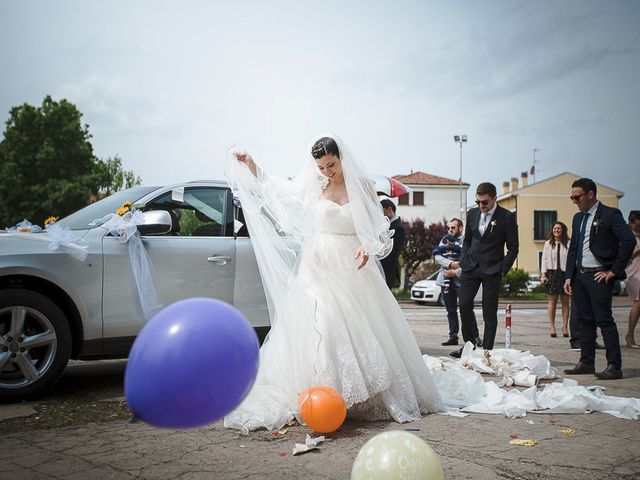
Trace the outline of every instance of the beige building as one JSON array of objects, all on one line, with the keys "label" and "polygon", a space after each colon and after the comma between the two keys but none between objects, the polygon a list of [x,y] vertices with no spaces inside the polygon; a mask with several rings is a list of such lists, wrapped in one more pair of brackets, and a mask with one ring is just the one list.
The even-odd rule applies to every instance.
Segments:
[{"label": "beige building", "polygon": [[[581,176],[566,172],[540,181],[534,184],[528,184],[527,172],[523,172],[520,179],[513,177],[510,182],[503,182],[503,193],[498,195],[498,204],[511,211],[517,212],[517,221],[519,228],[519,239],[520,249],[514,268],[520,268],[531,274],[539,274],[541,256],[544,244],[554,223],[560,221],[567,225],[571,236],[571,221],[578,209],[569,198],[571,191],[571,184]],[[604,204],[618,208],[619,200],[624,194],[620,191],[604,185],[597,183],[597,197]]]}]

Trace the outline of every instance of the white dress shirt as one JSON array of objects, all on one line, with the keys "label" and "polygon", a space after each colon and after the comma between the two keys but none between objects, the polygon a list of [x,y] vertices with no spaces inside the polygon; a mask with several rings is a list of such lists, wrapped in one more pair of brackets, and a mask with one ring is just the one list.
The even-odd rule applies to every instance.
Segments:
[{"label": "white dress shirt", "polygon": [[[592,225],[594,220],[595,214],[600,202],[596,202],[591,208],[588,212],[587,222],[586,226],[585,231],[583,246],[582,267],[591,268],[602,267],[602,265],[595,257],[591,251],[589,244]],[[578,233],[579,232],[575,232],[574,235]]]},{"label": "white dress shirt", "polygon": [[497,201],[492,208],[491,210],[490,210],[486,213],[481,212],[480,222],[479,223],[479,227],[478,227],[481,235],[484,235],[486,229],[489,224],[494,213],[497,207]]}]

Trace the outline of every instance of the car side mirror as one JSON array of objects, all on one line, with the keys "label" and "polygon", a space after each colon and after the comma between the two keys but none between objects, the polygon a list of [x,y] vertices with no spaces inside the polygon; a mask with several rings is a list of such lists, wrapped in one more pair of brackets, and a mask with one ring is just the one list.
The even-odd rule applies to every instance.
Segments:
[{"label": "car side mirror", "polygon": [[172,220],[168,211],[164,210],[156,210],[144,212],[144,223],[136,225],[140,235],[156,235],[169,233],[172,228]]}]

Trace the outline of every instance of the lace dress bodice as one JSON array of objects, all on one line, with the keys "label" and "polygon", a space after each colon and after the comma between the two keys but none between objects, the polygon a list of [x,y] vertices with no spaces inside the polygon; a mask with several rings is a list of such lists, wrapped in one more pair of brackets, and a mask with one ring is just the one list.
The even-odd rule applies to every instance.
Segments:
[{"label": "lace dress bodice", "polygon": [[355,227],[351,213],[350,204],[340,205],[332,201],[323,198],[317,205],[319,222],[319,231],[324,234],[345,235],[356,235]]}]

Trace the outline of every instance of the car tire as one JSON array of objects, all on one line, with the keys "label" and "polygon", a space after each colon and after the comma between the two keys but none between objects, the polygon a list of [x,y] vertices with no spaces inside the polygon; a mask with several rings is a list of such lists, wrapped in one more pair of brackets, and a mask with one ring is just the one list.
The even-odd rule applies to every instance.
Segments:
[{"label": "car tire", "polygon": [[438,305],[444,307],[445,305],[444,295],[442,292],[439,294],[438,301]]},{"label": "car tire", "polygon": [[0,401],[7,402],[20,400],[41,394],[54,385],[66,367],[70,356],[72,343],[69,323],[60,308],[50,299],[39,293],[22,289],[0,290]]}]

